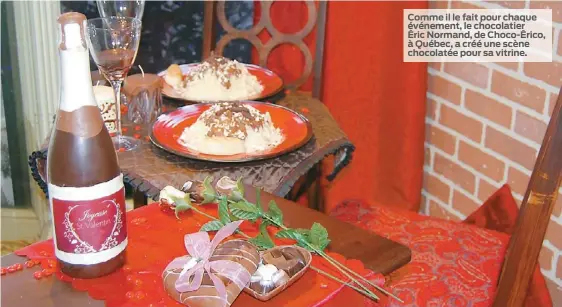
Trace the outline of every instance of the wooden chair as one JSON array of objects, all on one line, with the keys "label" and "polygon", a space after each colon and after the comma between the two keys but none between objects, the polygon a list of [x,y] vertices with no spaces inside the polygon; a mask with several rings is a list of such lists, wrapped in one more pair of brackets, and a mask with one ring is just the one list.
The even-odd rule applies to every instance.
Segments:
[{"label": "wooden chair", "polygon": [[[204,8],[203,51],[203,58],[207,58],[213,51],[222,56],[225,47],[231,41],[237,39],[244,39],[250,42],[256,49],[259,55],[259,65],[267,68],[267,60],[271,52],[277,47],[284,44],[295,44],[304,54],[305,62],[303,74],[296,80],[285,84],[288,90],[295,90],[305,83],[312,74],[313,81],[312,97],[320,99],[321,90],[322,70],[323,59],[327,1],[304,0],[308,10],[308,17],[306,25],[296,33],[281,33],[273,24],[270,14],[273,1],[259,1],[261,8],[261,16],[258,23],[248,30],[240,30],[235,28],[228,22],[225,11],[225,0],[220,1],[205,1]],[[315,43],[315,52],[314,56],[303,40],[316,27]],[[271,39],[264,44],[259,40],[258,35],[266,30],[271,34]],[[226,33],[216,44],[217,20]]]},{"label": "wooden chair", "polygon": [[562,120],[561,116],[562,102],[562,89],[561,89],[539,152],[519,213],[514,232],[510,239],[499,282],[498,289],[494,303],[494,307],[507,306],[522,306],[533,273],[556,200],[562,177]]},{"label": "wooden chair", "polygon": [[[282,33],[273,26],[271,14],[272,0],[259,1],[261,8],[261,15],[258,23],[254,25],[251,29],[245,30],[236,29],[228,22],[225,11],[225,1],[204,1],[203,51],[202,55],[203,59],[207,58],[213,51],[220,56],[229,42],[236,39],[244,39],[250,42],[256,49],[258,53],[259,63],[254,63],[267,68],[267,60],[272,51],[277,47],[284,44],[292,44],[296,46],[302,51],[305,61],[303,73],[299,78],[291,82],[285,82],[285,88],[291,92],[296,91],[312,76],[313,85],[311,97],[315,99],[321,99],[322,82],[322,72],[327,1],[314,1],[310,0],[304,1],[308,10],[308,17],[306,25],[296,33]],[[302,191],[308,190],[308,206],[323,211],[323,200],[320,181],[322,174],[320,165],[316,165],[301,181],[297,183],[288,198],[294,200],[299,197]],[[314,56],[303,40],[316,27]],[[217,24],[220,24],[227,33],[216,43]],[[263,31],[268,31],[272,37],[264,45],[258,36]]]},{"label": "wooden chair", "polygon": [[[399,296],[408,297],[407,306],[421,306],[426,303],[419,303],[419,296],[429,297],[434,300],[446,299],[449,304],[461,306],[468,305],[446,284],[452,276],[462,276],[464,271],[468,277],[455,279],[454,289],[463,289],[460,283],[465,282],[466,289],[475,289],[473,282],[479,286],[483,286],[480,299],[485,296],[486,302],[495,307],[519,307],[525,305],[544,306],[549,298],[542,295],[546,289],[542,283],[535,283],[533,297],[526,298],[532,277],[534,282],[542,278],[537,269],[537,262],[551,214],[558,195],[562,176],[562,91],[561,89],[543,141],[522,203],[511,236],[464,223],[456,223],[380,206],[365,206],[361,201],[345,201],[333,211],[332,215],[410,246],[412,250],[412,262],[405,267],[403,272],[391,281],[390,285]],[[495,195],[500,195],[511,204],[510,208],[516,211],[516,204],[508,187],[504,186]],[[438,294],[431,293],[429,288],[438,288],[435,284],[443,286]],[[498,201],[492,197],[478,211]],[[471,261],[464,261],[463,255],[469,255],[477,259]],[[404,278],[408,281],[408,286],[399,285]],[[440,305],[444,301],[433,301],[434,305]],[[451,258],[459,263],[450,263]],[[425,250],[429,245],[432,251]],[[482,266],[485,260],[488,266]],[[420,276],[424,276],[425,280],[420,280]],[[536,299],[543,300],[537,304]],[[428,245],[423,247],[424,241]]]}]

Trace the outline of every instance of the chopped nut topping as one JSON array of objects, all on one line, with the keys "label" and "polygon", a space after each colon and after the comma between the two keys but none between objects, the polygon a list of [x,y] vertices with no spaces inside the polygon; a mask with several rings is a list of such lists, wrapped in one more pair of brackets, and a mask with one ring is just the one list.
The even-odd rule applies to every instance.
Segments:
[{"label": "chopped nut topping", "polygon": [[210,109],[203,113],[200,118],[209,129],[207,136],[212,137],[234,137],[244,140],[247,135],[247,126],[257,130],[265,125],[265,116],[258,111],[257,110],[248,108],[241,103],[235,102],[222,102],[213,105]]},{"label": "chopped nut topping", "polygon": [[231,85],[230,78],[240,76],[243,72],[238,68],[236,67],[237,61],[235,60],[230,60],[224,57],[218,56],[213,54],[194,69],[188,72],[188,73],[185,77],[185,81],[190,82],[190,81],[199,80],[203,79],[204,74],[210,71],[214,75],[215,75],[220,82],[226,89],[230,89]]}]

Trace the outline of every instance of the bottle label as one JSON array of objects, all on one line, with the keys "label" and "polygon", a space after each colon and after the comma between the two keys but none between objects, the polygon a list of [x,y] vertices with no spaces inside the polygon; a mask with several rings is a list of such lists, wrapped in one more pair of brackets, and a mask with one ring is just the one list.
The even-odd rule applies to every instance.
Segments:
[{"label": "bottle label", "polygon": [[49,194],[51,210],[53,217],[55,251],[56,257],[67,263],[84,265],[101,263],[112,259],[126,248],[127,242],[125,195],[122,174],[109,181],[90,187],[79,188],[69,187],[58,187],[49,183]]}]

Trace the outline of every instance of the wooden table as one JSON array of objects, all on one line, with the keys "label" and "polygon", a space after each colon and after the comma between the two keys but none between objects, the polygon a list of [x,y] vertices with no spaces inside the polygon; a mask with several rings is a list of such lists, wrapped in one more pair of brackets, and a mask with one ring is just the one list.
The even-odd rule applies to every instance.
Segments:
[{"label": "wooden table", "polygon": [[[386,275],[410,262],[411,253],[408,247],[384,238],[306,207],[299,206],[292,202],[268,193],[262,193],[261,199],[263,204],[267,204],[273,198],[284,213],[285,223],[290,227],[309,228],[313,222],[318,222],[327,228],[331,239],[330,250],[341,254],[349,258],[360,259],[368,268]],[[73,290],[70,286],[54,278],[48,278],[38,281],[33,278],[34,269],[25,269],[19,272],[10,274],[2,277],[1,300],[2,306],[40,306],[44,307],[57,306],[104,306],[104,302],[91,299],[86,293]],[[361,302],[363,297],[355,292],[346,290],[335,296],[334,306],[344,302]],[[12,254],[2,257],[2,267],[18,262],[24,262],[24,258]],[[255,201],[253,189],[247,189],[248,200]]]}]

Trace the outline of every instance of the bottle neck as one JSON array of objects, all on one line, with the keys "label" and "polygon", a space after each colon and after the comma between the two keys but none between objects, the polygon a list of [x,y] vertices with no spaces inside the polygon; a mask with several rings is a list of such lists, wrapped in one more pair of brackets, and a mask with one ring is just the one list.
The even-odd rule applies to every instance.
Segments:
[{"label": "bottle neck", "polygon": [[88,50],[81,46],[76,48],[60,50],[61,70],[61,86],[60,109],[67,112],[72,112],[84,106],[97,106],[93,90],[92,83]]}]

